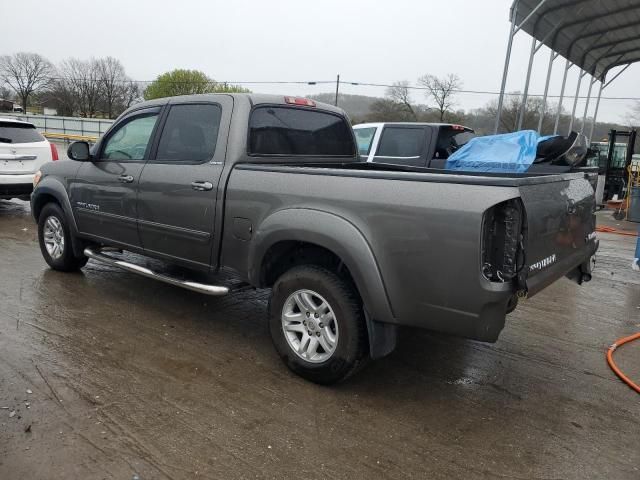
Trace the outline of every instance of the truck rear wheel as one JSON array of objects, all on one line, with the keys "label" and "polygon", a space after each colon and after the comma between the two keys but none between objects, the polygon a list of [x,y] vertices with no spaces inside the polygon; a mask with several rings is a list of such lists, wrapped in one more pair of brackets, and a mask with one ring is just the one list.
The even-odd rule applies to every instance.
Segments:
[{"label": "truck rear wheel", "polygon": [[41,251],[44,258],[47,263],[52,269],[62,271],[76,271],[83,267],[87,262],[88,258],[84,256],[76,257],[73,252],[70,229],[63,211],[56,203],[48,203],[42,210],[38,219],[38,237]]},{"label": "truck rear wheel", "polygon": [[275,283],[269,305],[269,319],[271,335],[276,349],[286,365],[295,373],[313,382],[321,384],[332,384],[344,380],[357,371],[365,362],[368,356],[366,325],[360,299],[354,287],[334,273],[322,267],[311,265],[294,267],[282,275]]}]

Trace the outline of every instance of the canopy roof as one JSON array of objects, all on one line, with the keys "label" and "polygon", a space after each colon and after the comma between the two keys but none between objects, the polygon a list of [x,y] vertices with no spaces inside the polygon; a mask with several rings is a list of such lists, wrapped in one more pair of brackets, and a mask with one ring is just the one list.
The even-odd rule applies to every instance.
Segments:
[{"label": "canopy roof", "polygon": [[522,25],[523,30],[593,76],[603,80],[609,70],[617,66],[640,62],[640,0],[514,0],[512,10],[516,8],[516,25],[520,25],[527,17],[532,16]]}]

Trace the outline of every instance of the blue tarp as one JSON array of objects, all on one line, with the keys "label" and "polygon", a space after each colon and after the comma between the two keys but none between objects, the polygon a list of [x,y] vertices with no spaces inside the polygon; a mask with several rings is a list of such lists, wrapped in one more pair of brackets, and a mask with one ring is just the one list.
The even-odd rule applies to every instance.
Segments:
[{"label": "blue tarp", "polygon": [[534,130],[525,130],[511,133],[478,137],[472,139],[449,157],[446,162],[445,169],[456,171],[487,172],[500,173],[525,173],[535,159],[538,142],[551,138],[551,136],[542,137]]}]

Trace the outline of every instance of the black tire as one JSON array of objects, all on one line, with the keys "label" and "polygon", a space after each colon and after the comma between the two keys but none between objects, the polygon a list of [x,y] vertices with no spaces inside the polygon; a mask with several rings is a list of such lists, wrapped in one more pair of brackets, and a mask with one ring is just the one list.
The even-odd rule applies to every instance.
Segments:
[{"label": "black tire", "polygon": [[[54,203],[48,203],[43,208],[39,216],[38,223],[38,236],[41,252],[46,262],[52,269],[65,272],[76,271],[86,265],[88,258],[83,255],[79,257],[75,256],[72,247],[72,237],[66,217],[60,206]],[[62,228],[64,240],[61,254],[55,257],[51,255],[47,249],[45,242],[45,226],[50,218],[56,219],[60,224]]]},{"label": "black tire", "polygon": [[[327,385],[343,381],[360,369],[368,359],[368,349],[367,330],[361,301],[354,287],[334,273],[322,267],[310,265],[296,267],[284,273],[274,284],[268,307],[270,330],[274,346],[288,368],[298,375],[315,383]],[[309,290],[315,292],[325,300],[333,311],[335,323],[330,324],[338,328],[335,349],[328,359],[315,363],[302,358],[292,347],[283,329],[282,316],[287,301],[296,291]],[[323,324],[313,324],[316,329]],[[299,336],[305,335],[302,331]]]}]

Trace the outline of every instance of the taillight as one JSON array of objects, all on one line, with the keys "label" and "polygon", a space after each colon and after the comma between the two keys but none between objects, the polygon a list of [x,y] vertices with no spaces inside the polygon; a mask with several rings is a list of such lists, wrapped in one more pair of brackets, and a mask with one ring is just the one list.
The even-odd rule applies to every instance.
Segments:
[{"label": "taillight", "polygon": [[306,106],[311,107],[316,107],[316,102],[310,99],[295,97],[285,96],[284,99],[286,103],[290,104]]},{"label": "taillight", "polygon": [[59,157],[56,145],[54,143],[50,142],[49,142],[51,150],[52,160],[55,161],[59,160]]},{"label": "taillight", "polygon": [[509,282],[517,276],[525,260],[520,258],[522,254],[523,232],[523,214],[521,202],[517,200],[508,200],[497,205],[485,212],[483,223],[482,262],[482,273],[488,280],[496,282]]}]

